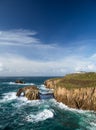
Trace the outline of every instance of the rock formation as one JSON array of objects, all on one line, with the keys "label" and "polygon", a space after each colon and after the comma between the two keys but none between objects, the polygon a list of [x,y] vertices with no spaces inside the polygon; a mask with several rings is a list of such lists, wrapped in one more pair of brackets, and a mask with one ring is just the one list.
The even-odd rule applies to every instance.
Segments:
[{"label": "rock formation", "polygon": [[96,88],[76,88],[68,90],[68,89],[60,87],[57,87],[59,88],[54,91],[54,95],[57,101],[62,102],[70,107],[80,109],[91,110],[95,110],[96,112]]},{"label": "rock formation", "polygon": [[16,80],[15,83],[24,84],[25,82],[21,80]]},{"label": "rock formation", "polygon": [[23,95],[24,96],[29,100],[34,100],[39,99],[39,89],[35,86],[27,86],[23,88],[20,88],[17,92],[16,96],[18,96],[18,97]]},{"label": "rock formation", "polygon": [[[54,95],[55,99],[59,102],[61,102],[69,106],[70,107],[79,109],[88,110],[92,110],[96,111],[96,89],[95,85],[96,81],[94,77],[94,81],[93,83],[91,79],[90,78],[89,82],[87,78],[86,83],[84,77],[82,80],[78,80],[76,79],[75,81],[74,77],[72,80],[72,76],[70,79],[68,79],[69,77],[66,78],[66,75],[64,80],[64,78],[52,79],[45,81],[45,84],[47,88],[54,89]],[[70,87],[67,87],[65,86],[70,85]],[[81,77],[83,75],[82,73]],[[63,83],[65,82],[66,84]],[[86,87],[83,86],[85,85]],[[91,85],[92,83],[92,87]],[[77,88],[76,86],[77,84]]]}]

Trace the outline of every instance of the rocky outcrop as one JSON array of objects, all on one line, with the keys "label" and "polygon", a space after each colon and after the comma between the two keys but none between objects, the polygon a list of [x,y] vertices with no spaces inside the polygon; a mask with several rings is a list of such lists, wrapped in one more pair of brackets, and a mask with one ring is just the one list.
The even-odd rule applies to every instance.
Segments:
[{"label": "rocky outcrop", "polygon": [[58,80],[53,79],[55,80],[49,80],[45,81],[45,84],[47,88],[54,89],[54,95],[55,99],[59,102],[61,102],[69,106],[70,107],[79,109],[88,110],[92,110],[96,111],[96,87],[89,87],[81,88],[83,87],[77,88],[67,88],[63,86],[57,86],[58,81],[59,83],[59,78]]},{"label": "rocky outcrop", "polygon": [[15,83],[24,84],[25,82],[21,80],[16,80]]},{"label": "rocky outcrop", "polygon": [[61,79],[51,79],[50,81],[50,79],[46,81],[45,80],[44,84],[47,88],[51,89],[55,89],[56,85],[60,80]]},{"label": "rocky outcrop", "polygon": [[59,102],[62,102],[70,107],[80,109],[91,110],[95,110],[96,112],[96,88],[76,88],[68,90],[69,89],[58,87],[54,92],[55,99]]},{"label": "rocky outcrop", "polygon": [[35,86],[27,86],[23,88],[20,88],[17,92],[16,96],[21,97],[19,96],[24,96],[29,100],[34,100],[39,99],[39,89]]}]

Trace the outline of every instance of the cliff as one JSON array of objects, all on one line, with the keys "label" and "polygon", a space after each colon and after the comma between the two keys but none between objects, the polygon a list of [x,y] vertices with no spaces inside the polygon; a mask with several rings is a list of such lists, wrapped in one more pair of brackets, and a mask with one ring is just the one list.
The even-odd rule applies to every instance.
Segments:
[{"label": "cliff", "polygon": [[64,77],[60,78],[50,79],[46,81],[45,82],[46,87],[52,89],[54,89],[54,95],[55,99],[59,102],[61,102],[69,106],[70,107],[80,109],[88,110],[92,110],[96,111],[96,73],[90,72],[89,73],[71,74],[69,74]]}]

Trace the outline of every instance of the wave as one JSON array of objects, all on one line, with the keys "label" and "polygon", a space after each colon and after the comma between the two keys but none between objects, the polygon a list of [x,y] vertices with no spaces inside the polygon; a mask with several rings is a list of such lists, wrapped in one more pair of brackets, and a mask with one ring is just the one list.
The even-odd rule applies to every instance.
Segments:
[{"label": "wave", "polygon": [[42,100],[29,100],[25,97],[18,97],[16,96],[16,92],[10,92],[6,93],[3,93],[2,98],[1,100],[0,98],[0,103],[2,103],[13,102],[14,99],[16,101],[13,103],[12,104],[13,107],[20,108],[20,107],[28,105],[29,106],[37,106],[45,102],[41,101]]},{"label": "wave", "polygon": [[[57,102],[55,99],[51,99],[46,101],[47,100],[33,100],[31,101],[26,99],[28,98],[24,97],[18,97],[16,96],[16,92],[8,92],[10,93],[5,93],[2,95],[2,99],[0,99],[0,103],[6,103],[6,102],[15,100],[15,102],[12,102],[12,106],[15,107],[17,108],[15,109],[20,109],[20,107],[27,106],[31,106],[38,107],[39,105],[39,111],[36,112],[36,114],[30,113],[25,119],[29,122],[36,122],[43,121],[47,119],[52,118],[54,117],[55,110],[58,109],[61,111],[63,110],[64,111],[69,111],[73,113],[74,114],[75,114],[80,117],[79,126],[80,124],[81,129],[78,130],[82,130],[83,126],[85,129],[85,126],[87,130],[96,130],[96,112],[87,110],[79,110],[71,108],[70,108],[64,104],[62,103]],[[40,110],[45,109],[42,111]],[[52,111],[53,109],[54,111]]]},{"label": "wave", "polygon": [[10,93],[5,93],[4,92],[3,97],[4,98],[0,99],[1,104],[3,102],[11,101],[9,100],[15,100],[17,98],[16,93],[17,92],[8,92]]},{"label": "wave", "polygon": [[47,87],[43,84],[41,85],[39,85],[39,87],[40,93],[44,94],[48,93],[52,93],[53,91],[53,89],[45,88]]},{"label": "wave", "polygon": [[50,89],[46,88],[47,87],[43,84],[42,84],[38,86],[39,89],[43,91],[49,90]]},{"label": "wave", "polygon": [[12,82],[8,82],[9,85],[24,85],[22,86],[27,85],[34,85],[34,83],[24,83],[24,84]]},{"label": "wave", "polygon": [[80,110],[73,108],[71,108],[64,104],[60,102],[60,103],[55,100],[56,99],[51,99],[50,101],[52,105],[56,108],[58,108],[65,111],[69,111],[74,113],[75,114],[80,117],[80,119],[79,123],[80,127],[82,127],[81,129],[76,129],[78,130],[82,130],[83,127],[87,127],[85,128],[88,130],[96,130],[96,112],[95,111],[85,110]]},{"label": "wave", "polygon": [[36,122],[43,121],[50,118],[53,118],[54,115],[52,111],[47,109],[44,109],[44,110],[36,114],[37,115],[29,114],[26,118],[26,120],[29,122]]},{"label": "wave", "polygon": [[71,108],[61,102],[58,102],[54,99],[50,99],[50,103],[51,101],[53,105],[54,103],[54,106],[59,108],[63,110],[63,109],[66,110],[67,110],[79,113],[92,112],[96,113],[95,111],[89,110],[85,110],[73,108]]},{"label": "wave", "polygon": [[0,103],[6,103],[10,101],[12,102],[14,99],[15,101],[16,102],[12,103],[12,106],[16,107],[17,108],[18,108],[25,105],[32,106],[37,106],[43,104],[45,104],[45,101],[41,100],[29,100],[25,97],[20,97],[16,96],[16,92],[10,92],[6,93],[3,93],[2,95],[2,99],[0,99]]},{"label": "wave", "polygon": [[36,106],[34,107],[38,106],[37,107],[43,103],[39,100],[29,100],[25,97],[19,97],[21,98],[17,98],[17,102],[11,105],[14,107],[19,108],[25,106]]},{"label": "wave", "polygon": [[[15,100],[20,101],[24,103],[25,101],[25,104],[28,103],[32,102],[30,101],[25,97],[18,97],[16,96],[16,92],[7,92],[9,93],[5,93],[2,95],[2,99],[0,99],[1,104],[2,103],[6,102],[5,103],[9,101]],[[19,103],[19,102],[18,101],[18,103]],[[20,105],[21,105],[21,104],[20,103]]]}]

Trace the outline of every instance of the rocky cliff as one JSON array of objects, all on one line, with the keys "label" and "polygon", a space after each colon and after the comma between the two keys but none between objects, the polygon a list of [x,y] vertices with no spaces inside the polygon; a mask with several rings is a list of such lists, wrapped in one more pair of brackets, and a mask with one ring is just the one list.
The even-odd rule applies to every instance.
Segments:
[{"label": "rocky cliff", "polygon": [[72,76],[68,75],[62,78],[52,79],[45,81],[46,88],[47,87],[53,89],[54,89],[54,95],[55,99],[59,102],[61,102],[69,106],[70,107],[80,109],[88,110],[92,110],[96,111],[96,86],[95,88],[96,84],[96,80],[94,76],[94,80],[92,80],[92,78],[93,77],[89,78],[88,77],[92,76],[93,74],[94,73],[87,73],[87,77],[86,76],[85,74],[78,74],[72,75],[74,74],[70,75]]}]

